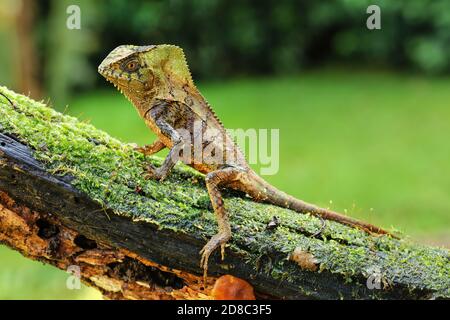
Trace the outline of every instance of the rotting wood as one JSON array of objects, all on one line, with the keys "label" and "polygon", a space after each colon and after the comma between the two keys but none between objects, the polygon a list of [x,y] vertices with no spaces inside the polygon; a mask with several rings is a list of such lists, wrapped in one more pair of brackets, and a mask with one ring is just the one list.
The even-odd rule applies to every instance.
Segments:
[{"label": "rotting wood", "polygon": [[68,281],[70,276],[78,278],[85,283],[101,291],[105,298],[114,299],[144,299],[161,300],[184,299],[211,299],[210,294],[214,278],[209,278],[205,288],[202,277],[178,270],[168,268],[157,264],[141,257],[125,249],[113,248],[106,244],[92,240],[65,226],[54,215],[36,212],[23,205],[19,205],[5,193],[0,191],[0,243],[20,252],[28,258],[52,265],[68,272]]}]

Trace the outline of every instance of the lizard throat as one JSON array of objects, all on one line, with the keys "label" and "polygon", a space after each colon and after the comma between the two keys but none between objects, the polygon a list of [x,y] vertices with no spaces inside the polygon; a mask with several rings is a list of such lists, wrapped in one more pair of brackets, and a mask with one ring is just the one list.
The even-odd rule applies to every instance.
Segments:
[{"label": "lizard throat", "polygon": [[147,112],[151,104],[152,96],[150,90],[142,91],[144,90],[139,90],[132,88],[127,82],[127,85],[123,85],[119,82],[111,79],[106,79],[110,82],[115,86],[117,90],[121,92],[133,105],[141,116],[144,116]]},{"label": "lizard throat", "polygon": [[123,81],[112,78],[107,77],[106,80],[114,85],[114,87],[124,95],[129,101],[133,103],[142,96],[145,94],[141,90],[133,88],[132,87],[128,81]]}]

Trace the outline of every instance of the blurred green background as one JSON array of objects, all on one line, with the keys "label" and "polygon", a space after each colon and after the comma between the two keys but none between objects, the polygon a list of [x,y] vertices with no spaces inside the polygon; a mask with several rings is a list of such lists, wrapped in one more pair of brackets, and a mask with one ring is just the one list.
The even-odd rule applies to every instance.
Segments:
[{"label": "blurred green background", "polygon": [[[115,47],[121,44],[147,44],[170,43],[183,47],[200,89],[228,128],[280,128],[280,169],[277,175],[264,177],[278,187],[302,199],[335,209],[385,227],[395,226],[416,241],[450,246],[450,172],[450,0],[369,1],[359,0],[291,1],[270,0],[250,1],[203,0],[135,1],[0,0],[0,84],[49,102],[55,108],[90,122],[122,140],[142,144],[151,142],[153,137],[128,101],[96,73],[97,64]],[[69,299],[100,298],[99,294],[87,288],[73,291],[66,289],[67,273],[23,258],[5,247],[0,247],[0,299]],[[375,3],[381,7],[381,30],[370,31],[366,28],[367,6]],[[70,30],[66,28],[67,6],[77,4],[81,10],[81,30]]]}]

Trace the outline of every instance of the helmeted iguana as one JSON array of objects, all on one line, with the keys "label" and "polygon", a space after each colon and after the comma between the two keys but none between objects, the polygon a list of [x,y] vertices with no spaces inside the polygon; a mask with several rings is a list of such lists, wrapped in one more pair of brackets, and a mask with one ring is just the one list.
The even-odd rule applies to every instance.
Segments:
[{"label": "helmeted iguana", "polygon": [[133,104],[148,126],[157,134],[158,138],[153,144],[138,149],[147,155],[151,155],[165,148],[171,149],[159,169],[149,164],[147,177],[160,180],[165,179],[179,159],[206,175],[205,182],[218,223],[219,231],[207,243],[201,251],[201,266],[206,276],[209,255],[220,246],[223,258],[225,245],[232,235],[228,216],[221,193],[220,188],[227,187],[244,192],[255,200],[269,203],[303,213],[309,213],[320,217],[363,229],[371,233],[388,234],[385,230],[375,226],[299,200],[277,189],[258,176],[248,165],[242,153],[227,133],[224,127],[194,84],[182,49],[173,45],[160,45],[142,46],[122,45],[113,50],[98,67],[99,73],[116,86]]}]

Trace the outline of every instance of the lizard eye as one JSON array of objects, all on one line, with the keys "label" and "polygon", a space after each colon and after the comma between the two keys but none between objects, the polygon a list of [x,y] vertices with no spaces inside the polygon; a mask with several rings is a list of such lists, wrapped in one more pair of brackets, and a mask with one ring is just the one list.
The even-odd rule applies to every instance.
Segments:
[{"label": "lizard eye", "polygon": [[135,72],[140,66],[137,60],[132,60],[130,61],[125,62],[123,66],[122,67],[123,70],[129,72]]}]

